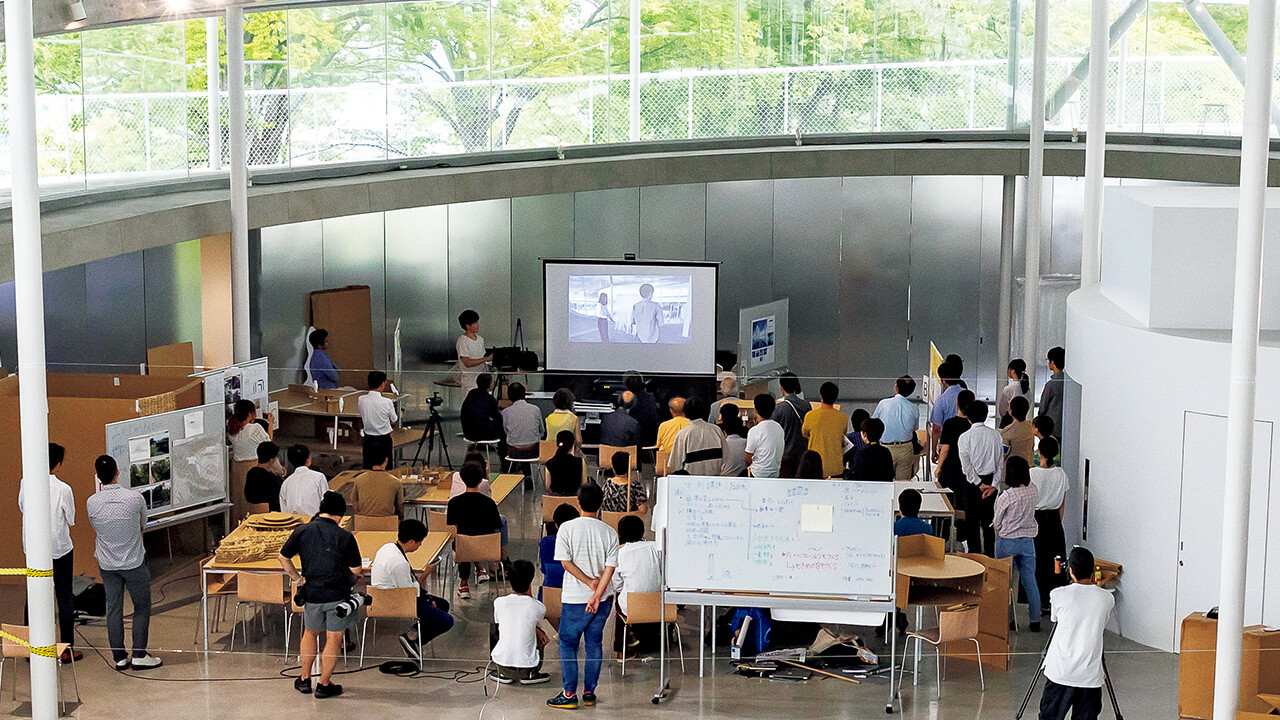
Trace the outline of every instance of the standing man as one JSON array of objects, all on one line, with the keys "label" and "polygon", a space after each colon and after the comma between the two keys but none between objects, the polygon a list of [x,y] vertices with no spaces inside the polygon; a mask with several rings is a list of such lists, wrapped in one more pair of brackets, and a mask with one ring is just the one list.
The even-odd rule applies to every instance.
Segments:
[{"label": "standing man", "polygon": [[1051,374],[1042,391],[1039,410],[1040,414],[1049,416],[1054,422],[1054,435],[1060,442],[1062,433],[1065,356],[1065,351],[1063,347],[1058,346],[1049,350],[1047,354],[1048,366]]},{"label": "standing man", "polygon": [[690,424],[690,420],[685,415],[685,399],[681,397],[673,397],[668,404],[672,418],[658,425],[657,444],[658,452],[670,453],[678,433]]},{"label": "standing man", "polygon": [[1103,633],[1115,602],[1112,593],[1094,584],[1095,562],[1092,553],[1083,547],[1076,547],[1070,552],[1067,563],[1072,584],[1051,591],[1051,620],[1058,624],[1045,656],[1043,665],[1046,682],[1040,705],[1040,720],[1064,720],[1069,712],[1073,720],[1096,720],[1100,713],[1102,704],[1102,688],[1105,682],[1105,668],[1103,664]]},{"label": "standing man", "polygon": [[895,480],[909,480],[914,477],[918,464],[918,456],[915,450],[915,436],[919,422],[919,408],[910,398],[916,388],[916,383],[910,375],[903,375],[895,381],[895,395],[879,402],[871,417],[884,422],[884,433],[881,439],[881,444],[889,449],[893,457]]},{"label": "standing man", "polygon": [[961,435],[956,443],[962,469],[966,479],[964,505],[966,515],[968,552],[985,554],[995,558],[995,534],[993,526],[995,502],[998,487],[1003,485],[1005,467],[1003,441],[998,431],[984,424],[989,410],[985,402],[975,399],[967,406],[965,414],[973,426]]},{"label": "standing man", "polygon": [[[102,488],[86,501],[86,510],[96,534],[95,556],[101,571],[106,597],[108,640],[117,670],[158,668],[162,665],[161,659],[149,655],[147,650],[151,609],[151,577],[145,562],[142,534],[146,521],[146,508],[141,493],[118,485],[119,472],[116,461],[110,455],[102,455],[95,460],[95,472]],[[127,588],[133,607],[132,622],[132,659],[125,647],[124,630],[123,596]]]},{"label": "standing man", "polygon": [[691,475],[720,476],[728,444],[723,432],[718,426],[707,422],[708,404],[699,397],[691,397],[685,402],[684,411],[689,417],[688,425],[678,432],[673,439],[671,453],[668,463],[668,473],[684,470]]},{"label": "standing man", "polygon": [[825,382],[820,388],[820,406],[811,410],[804,418],[802,424],[802,434],[807,439],[808,449],[818,452],[822,456],[823,476],[828,478],[842,476],[844,471],[843,457],[844,453],[845,434],[849,431],[849,418],[834,407],[838,396],[838,386],[831,382]]},{"label": "standing man", "polygon": [[[317,654],[320,634],[325,635],[319,681],[314,688],[314,697],[322,699],[342,694],[343,688],[331,680],[344,639],[344,632],[354,625],[359,613],[351,612],[342,617],[336,613],[341,600],[348,599],[361,571],[362,559],[354,536],[337,525],[346,511],[346,504],[341,494],[331,491],[324,494],[318,514],[312,521],[296,529],[282,547],[277,559],[304,598],[304,633],[301,642],[301,662],[300,677],[295,680],[294,688],[304,694],[313,694],[311,672]],[[292,559],[301,555],[302,569],[300,574]]]},{"label": "standing man", "polygon": [[359,397],[357,402],[363,425],[363,453],[362,464],[365,469],[373,468],[371,461],[374,448],[381,449],[387,458],[393,454],[394,447],[391,435],[394,423],[398,420],[394,401],[382,393],[390,392],[390,383],[385,372],[376,370],[370,372],[367,378],[369,389],[367,393]]},{"label": "standing man", "polygon": [[630,391],[625,391],[614,398],[614,410],[600,417],[599,444],[623,448],[635,447],[637,451],[637,457],[641,438],[641,424],[628,412],[635,406],[635,395]]},{"label": "standing man", "polygon": [[581,704],[590,707],[596,704],[595,692],[601,669],[603,653],[602,643],[604,626],[612,611],[613,575],[618,564],[619,542],[617,532],[596,518],[603,501],[603,490],[597,484],[586,484],[579,489],[578,500],[583,515],[562,524],[557,531],[554,558],[563,565],[562,611],[559,628],[563,692],[547,702],[550,707],[575,710],[579,705],[577,656],[580,640],[585,642],[585,672]]},{"label": "standing man", "polygon": [[748,430],[744,459],[751,477],[766,478],[774,478],[779,476],[785,444],[785,436],[783,428],[774,418],[779,412],[774,397],[766,392],[756,396],[753,401],[758,422]]},{"label": "standing man", "polygon": [[335,389],[339,380],[339,369],[327,353],[329,333],[323,329],[316,329],[310,334],[308,339],[313,349],[312,356],[309,365],[310,374],[318,389]]},{"label": "standing man", "polygon": [[468,309],[459,314],[458,323],[465,333],[456,341],[456,348],[460,378],[460,385],[464,398],[476,385],[476,379],[478,375],[489,371],[489,364],[492,360],[492,355],[487,354],[484,339],[478,334],[479,326],[479,316],[476,311]]},{"label": "standing man", "polygon": [[630,320],[634,332],[640,342],[650,344],[658,342],[663,318],[663,311],[661,305],[651,299],[654,292],[652,284],[645,283],[638,289],[642,299],[633,305]]},{"label": "standing man", "polygon": [[[73,545],[70,535],[70,529],[75,523],[75,511],[74,498],[71,488],[56,475],[65,458],[65,447],[55,443],[49,443],[49,484],[52,543],[52,565],[60,642],[70,645],[60,656],[60,661],[65,664],[82,659],[84,653],[74,649],[74,597],[72,589],[73,569]],[[18,505],[20,512],[24,512],[24,495],[25,483],[22,483],[18,496]],[[23,538],[25,553],[25,532]]]},{"label": "standing man", "polygon": [[807,449],[807,442],[802,431],[804,421],[812,406],[810,402],[804,399],[800,382],[795,373],[785,372],[778,378],[783,397],[777,402],[771,418],[782,428],[784,435],[784,449],[781,458],[781,464],[776,474],[766,477],[795,477],[800,458]]},{"label": "standing man", "polygon": [[929,419],[930,429],[931,454],[937,461],[938,443],[943,424],[949,419],[958,414],[957,403],[957,397],[963,389],[960,377],[960,368],[950,362],[945,361],[938,366],[938,376],[943,389],[938,398],[934,401]]}]

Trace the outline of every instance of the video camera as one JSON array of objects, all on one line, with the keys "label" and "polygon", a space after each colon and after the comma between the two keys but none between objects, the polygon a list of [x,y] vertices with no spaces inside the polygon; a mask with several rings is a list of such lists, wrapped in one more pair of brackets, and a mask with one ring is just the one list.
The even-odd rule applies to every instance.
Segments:
[{"label": "video camera", "polygon": [[433,393],[430,397],[425,400],[429,407],[438,407],[444,404],[444,400],[441,396],[438,391]]}]

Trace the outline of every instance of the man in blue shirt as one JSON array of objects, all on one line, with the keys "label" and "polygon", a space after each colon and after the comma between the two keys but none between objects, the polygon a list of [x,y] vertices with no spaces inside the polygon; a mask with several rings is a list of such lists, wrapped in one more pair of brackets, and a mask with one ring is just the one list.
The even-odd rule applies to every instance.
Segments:
[{"label": "man in blue shirt", "polygon": [[336,389],[339,378],[339,369],[326,352],[329,331],[322,329],[316,329],[309,335],[309,341],[314,350],[309,365],[310,375],[320,389]]},{"label": "man in blue shirt", "polygon": [[899,512],[903,516],[894,523],[894,536],[900,537],[924,534],[932,535],[932,528],[929,523],[919,518],[918,514],[922,501],[922,496],[917,490],[908,488],[901,493],[898,500]]},{"label": "man in blue shirt", "polygon": [[940,436],[942,425],[949,419],[958,414],[956,398],[962,389],[958,368],[952,363],[943,361],[938,368],[938,375],[944,391],[933,402],[930,420],[931,451],[936,460],[938,436]]},{"label": "man in blue shirt", "polygon": [[895,480],[910,480],[914,475],[919,462],[914,449],[913,438],[918,426],[919,416],[918,406],[908,398],[915,391],[916,383],[909,375],[904,375],[895,382],[895,395],[879,402],[872,416],[884,422],[884,432],[880,442],[893,453]]}]

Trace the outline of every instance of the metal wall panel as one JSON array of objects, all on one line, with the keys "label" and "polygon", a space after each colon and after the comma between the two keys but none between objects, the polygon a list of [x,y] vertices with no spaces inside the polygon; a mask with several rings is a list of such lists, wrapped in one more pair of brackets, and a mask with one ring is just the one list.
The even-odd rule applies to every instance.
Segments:
[{"label": "metal wall panel", "polygon": [[521,319],[525,344],[545,359],[545,345],[542,258],[572,257],[574,253],[574,194],[561,194],[512,199],[511,288],[512,328],[516,319]]},{"label": "metal wall panel", "polygon": [[449,317],[453,339],[462,333],[455,319],[465,309],[475,309],[480,315],[480,332],[489,347],[510,345],[511,334],[511,199],[502,199],[449,205],[448,211]]},{"label": "metal wall panel", "polygon": [[85,364],[92,361],[87,321],[87,302],[84,264],[44,273],[43,284],[45,307],[46,357],[49,371],[66,372],[83,372]]},{"label": "metal wall panel", "polygon": [[995,397],[997,378],[1004,378],[1005,367],[998,367],[998,327],[1000,296],[1000,259],[1001,221],[1003,201],[1003,178],[999,176],[982,178],[981,259],[980,276],[980,301],[978,311],[978,352],[971,372],[967,363],[965,372],[977,379],[969,385],[981,397],[990,394]]},{"label": "metal wall panel", "polygon": [[773,180],[709,183],[706,187],[706,226],[705,233],[706,259],[720,263],[717,315],[717,349],[737,352],[739,310],[774,300],[772,288],[773,234]]},{"label": "metal wall panel", "polygon": [[[192,341],[195,346],[198,358],[202,337],[202,330],[200,272],[201,266],[199,239],[143,251],[145,299],[145,347],[149,348],[180,342]],[[136,362],[145,361],[145,355]]]},{"label": "metal wall panel", "polygon": [[[774,191],[773,299],[790,298],[790,355],[792,370],[803,378],[831,378],[839,373],[838,353],[840,330],[840,282],[839,273],[841,220],[839,210],[841,199],[841,178],[776,180]],[[818,381],[805,379],[804,384],[810,396],[816,396]]]},{"label": "metal wall panel", "polygon": [[1079,274],[1080,270],[1083,230],[1084,179],[1075,177],[1054,177],[1052,181],[1052,231],[1049,237],[1049,247],[1044,272],[1050,274]]},{"label": "metal wall panel", "polygon": [[639,187],[575,193],[575,258],[623,258],[626,253],[639,253]]},{"label": "metal wall panel", "polygon": [[913,177],[911,241],[911,308],[909,365],[912,376],[922,376],[928,369],[929,345],[932,341],[943,355],[955,353],[966,359],[965,376],[974,378],[974,361],[977,356],[982,242],[982,178],[942,176]]},{"label": "metal wall panel", "polygon": [[640,233],[638,257],[642,260],[649,259],[702,261],[706,259],[706,231],[707,192],[705,184],[640,187]]},{"label": "metal wall panel", "polygon": [[262,337],[262,353],[269,358],[269,387],[280,388],[291,382],[300,382],[304,376],[301,369],[306,357],[306,299],[309,292],[323,288],[323,269],[324,251],[321,221],[314,221],[262,228],[261,233],[261,270],[259,308]]},{"label": "metal wall panel", "polygon": [[[365,214],[322,220],[323,262],[323,288],[335,288],[350,285],[369,285],[371,296],[372,355],[375,368],[382,369],[388,367],[385,322],[385,254],[383,213]],[[338,343],[342,338],[334,338]]]},{"label": "metal wall panel", "polygon": [[[88,332],[94,352],[94,366],[86,372],[134,372],[146,358],[148,328],[144,284],[144,251],[130,253],[88,263],[85,267]],[[199,348],[201,337],[184,338],[180,341],[190,340]]]},{"label": "metal wall panel", "polygon": [[893,394],[893,380],[907,371],[908,303],[910,278],[911,204],[911,177],[850,177],[843,179],[840,206],[842,237],[840,259],[840,302],[839,367],[842,397],[869,400]]},{"label": "metal wall panel", "polygon": [[386,334],[389,352],[394,352],[393,341],[396,322],[401,320],[401,343],[404,372],[398,389],[419,398],[429,397],[435,389],[432,383],[444,369],[441,365],[454,360],[453,343],[458,329],[449,312],[448,207],[442,205],[386,212],[385,216],[386,270]]}]

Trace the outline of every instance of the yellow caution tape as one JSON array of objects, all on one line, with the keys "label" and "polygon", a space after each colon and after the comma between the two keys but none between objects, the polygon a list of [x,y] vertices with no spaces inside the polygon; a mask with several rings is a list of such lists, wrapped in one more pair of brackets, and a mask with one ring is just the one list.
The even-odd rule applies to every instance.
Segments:
[{"label": "yellow caution tape", "polygon": [[[8,633],[0,632],[0,637],[27,648],[32,655],[51,658],[57,658],[56,645],[42,646],[32,646],[28,641]],[[38,570],[30,568],[0,568],[0,576],[52,577],[53,570]]]}]

